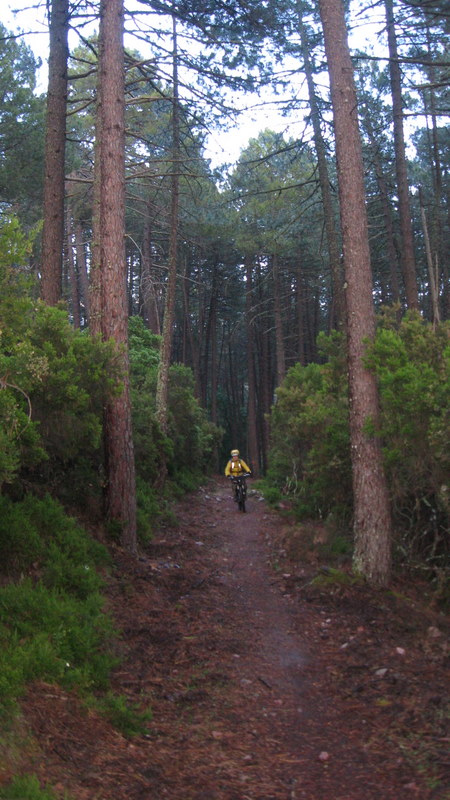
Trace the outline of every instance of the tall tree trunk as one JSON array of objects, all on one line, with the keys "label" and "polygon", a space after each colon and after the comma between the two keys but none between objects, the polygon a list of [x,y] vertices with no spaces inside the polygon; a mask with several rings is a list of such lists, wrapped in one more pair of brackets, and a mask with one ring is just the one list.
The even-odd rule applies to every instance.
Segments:
[{"label": "tall tree trunk", "polygon": [[306,27],[302,19],[302,13],[300,9],[299,14],[299,24],[305,75],[307,80],[310,114],[313,130],[323,208],[324,212],[325,229],[330,267],[333,299],[332,304],[333,311],[332,318],[332,326],[342,330],[345,318],[345,299],[343,273],[340,255],[340,250],[335,221],[335,216],[329,178],[325,143],[322,133],[319,108],[315,90],[312,65],[309,54],[310,44],[308,40]]},{"label": "tall tree trunk", "polygon": [[391,552],[391,521],[389,499],[379,440],[365,429],[369,422],[377,428],[379,415],[377,389],[374,375],[365,368],[363,362],[366,340],[372,340],[375,332],[375,318],[372,294],[372,283],[361,142],[358,125],[356,92],[342,0],[318,0],[325,40],[325,49],[329,69],[335,133],[345,274],[347,289],[347,334],[350,416],[350,434],[354,500],[355,568],[372,583],[387,584],[390,576]]},{"label": "tall tree trunk", "polygon": [[173,91],[172,114],[172,145],[173,157],[170,224],[170,235],[168,261],[168,274],[159,367],[158,372],[156,398],[156,412],[157,418],[163,431],[167,431],[168,411],[168,393],[169,375],[175,307],[177,264],[178,236],[179,190],[180,148],[179,113],[178,60],[176,18],[174,13],[172,17],[173,31]]},{"label": "tall tree trunk", "polygon": [[252,262],[248,255],[245,260],[246,268],[246,316],[247,350],[248,392],[247,435],[247,453],[254,477],[259,475],[259,462],[257,428],[256,411],[256,392],[255,369],[255,347],[253,295],[253,285]]},{"label": "tall tree trunk", "polygon": [[131,552],[136,552],[136,504],[135,471],[129,386],[127,293],[126,288],[125,231],[125,151],[124,94],[123,0],[102,0],[100,5],[99,58],[100,103],[101,161],[97,166],[100,171],[100,260],[102,308],[102,335],[105,340],[114,339],[121,365],[123,391],[109,401],[105,413],[105,444],[107,475],[107,508],[109,520],[120,524],[122,545]]},{"label": "tall tree trunk", "polygon": [[62,271],[64,240],[65,151],[67,91],[68,81],[67,70],[68,52],[69,0],[52,0],[50,14],[49,69],[46,122],[44,168],[44,196],[43,207],[44,219],[42,239],[41,297],[47,304],[54,305],[60,301],[62,296]]},{"label": "tall tree trunk", "polygon": [[396,169],[401,238],[402,242],[401,251],[401,263],[407,304],[410,309],[419,309],[414,247],[406,158],[403,122],[403,109],[401,85],[401,79],[393,7],[393,0],[385,0],[385,5],[389,53],[389,64],[393,111],[395,162]]}]

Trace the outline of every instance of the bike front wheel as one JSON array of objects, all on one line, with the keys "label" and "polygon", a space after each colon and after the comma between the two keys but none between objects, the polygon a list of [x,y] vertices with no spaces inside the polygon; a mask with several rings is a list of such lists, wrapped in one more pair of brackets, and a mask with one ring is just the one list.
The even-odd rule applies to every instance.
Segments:
[{"label": "bike front wheel", "polygon": [[239,487],[238,502],[238,506],[240,511],[244,512],[246,511],[245,504],[245,491],[243,486],[242,485]]}]

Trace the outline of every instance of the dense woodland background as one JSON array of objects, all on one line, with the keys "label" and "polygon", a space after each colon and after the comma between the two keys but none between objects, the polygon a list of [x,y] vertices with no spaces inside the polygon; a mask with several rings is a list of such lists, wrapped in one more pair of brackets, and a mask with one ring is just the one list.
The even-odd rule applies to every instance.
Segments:
[{"label": "dense woodland background", "polygon": [[[7,631],[7,619],[22,604],[42,609],[44,592],[68,591],[68,603],[83,603],[99,590],[94,578],[82,566],[107,556],[95,540],[118,541],[132,552],[145,545],[178,493],[192,490],[208,473],[222,471],[230,448],[238,446],[270,501],[300,519],[319,519],[331,530],[337,553],[351,554],[356,538],[356,565],[370,581],[388,583],[391,567],[425,574],[441,603],[447,597],[450,445],[449,248],[450,239],[449,14],[445,0],[391,0],[344,3],[346,30],[364,33],[370,20],[373,46],[350,50],[352,70],[334,60],[332,10],[342,11],[339,2],[295,0],[238,3],[141,1],[123,8],[120,0],[96,3],[53,0],[49,9],[49,85],[44,95],[35,90],[38,62],[22,36],[0,25],[0,425],[1,547],[6,589],[1,615],[9,662],[23,628]],[[250,137],[237,163],[212,169],[204,148],[216,126],[232,137],[237,108],[246,104],[269,95],[299,132],[295,138],[267,128]],[[82,648],[77,680],[88,683],[103,670],[89,664],[84,632],[66,648]],[[355,402],[365,397],[356,364],[375,391],[376,413],[368,406],[355,424]],[[22,667],[1,669],[11,699],[29,673]],[[343,110],[355,125],[362,161],[349,150],[355,132],[342,134]],[[48,653],[50,675],[62,679],[61,651]],[[388,496],[367,493],[377,473],[386,477]],[[361,458],[356,441],[369,442],[373,455]],[[28,574],[26,604],[15,580]],[[368,258],[351,236],[362,229]],[[363,202],[350,194],[363,176]],[[24,13],[18,20],[26,32],[34,26]],[[357,308],[363,295],[373,308],[368,312]],[[30,638],[28,665],[39,645]],[[359,312],[364,325],[355,332],[353,322]],[[96,535],[86,540],[79,523]]]}]

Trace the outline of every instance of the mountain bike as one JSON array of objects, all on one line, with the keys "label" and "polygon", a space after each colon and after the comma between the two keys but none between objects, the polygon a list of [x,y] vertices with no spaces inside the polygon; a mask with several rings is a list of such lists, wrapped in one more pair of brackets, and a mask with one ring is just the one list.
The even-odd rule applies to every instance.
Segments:
[{"label": "mountain bike", "polygon": [[246,480],[247,474],[236,476],[233,475],[231,479],[234,485],[235,498],[238,505],[239,511],[245,512],[247,507],[245,507],[247,492]]}]

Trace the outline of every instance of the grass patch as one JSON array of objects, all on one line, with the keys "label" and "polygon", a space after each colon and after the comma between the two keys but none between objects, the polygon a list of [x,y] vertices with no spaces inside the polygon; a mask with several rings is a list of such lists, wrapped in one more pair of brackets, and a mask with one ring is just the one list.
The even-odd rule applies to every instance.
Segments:
[{"label": "grass patch", "polygon": [[94,706],[99,712],[103,716],[118,730],[126,737],[131,738],[135,736],[142,735],[146,733],[148,729],[147,724],[152,718],[152,713],[151,709],[142,709],[137,703],[131,703],[122,695],[117,695],[109,690],[104,696],[89,703],[90,707]]},{"label": "grass patch", "polygon": [[363,585],[364,581],[360,576],[355,575],[330,567],[322,567],[319,574],[312,580],[312,585],[320,587],[333,587],[350,586]]},{"label": "grass patch", "polygon": [[[0,787],[0,800],[57,800],[57,795],[48,787],[41,787],[38,779],[35,775],[16,776],[7,786]],[[64,800],[70,800],[68,795],[64,793]]]}]

